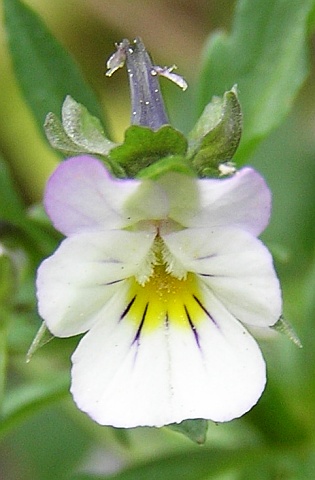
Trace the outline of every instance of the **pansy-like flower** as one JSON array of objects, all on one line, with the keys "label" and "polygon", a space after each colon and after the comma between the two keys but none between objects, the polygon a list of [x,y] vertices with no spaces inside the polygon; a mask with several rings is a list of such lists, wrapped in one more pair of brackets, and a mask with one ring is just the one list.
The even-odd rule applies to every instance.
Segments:
[{"label": "pansy-like flower", "polygon": [[[52,256],[43,262],[38,270],[37,287],[40,314],[53,335],[63,338],[85,333],[73,355],[71,392],[78,407],[100,424],[120,427],[161,426],[187,419],[201,418],[221,422],[241,416],[256,404],[265,386],[266,368],[260,349],[249,331],[253,326],[268,330],[281,316],[281,292],[270,253],[257,237],[268,224],[271,206],[271,194],[263,178],[251,168],[244,168],[228,178],[200,178],[169,170],[153,179],[114,178],[101,161],[88,155],[81,155],[64,161],[49,179],[45,194],[45,208],[55,227],[67,237]],[[153,67],[141,43],[138,39],[133,49],[124,40],[109,63],[109,75],[127,59],[129,76],[133,94],[132,120],[155,131],[167,121],[156,78],[160,68]]]},{"label": "pansy-like flower", "polygon": [[46,209],[56,228],[67,237],[53,256],[43,262],[39,270],[37,283],[40,313],[49,329],[56,336],[65,337],[86,332],[72,358],[72,393],[78,406],[100,424],[128,427],[143,425],[160,426],[192,417],[226,421],[244,414],[257,402],[265,386],[265,364],[259,348],[246,327],[269,327],[277,321],[281,313],[280,290],[270,254],[257,237],[267,225],[270,212],[270,193],[262,177],[250,168],[245,168],[228,179],[196,179],[176,173],[168,173],[157,181],[121,180],[113,179],[99,161],[86,155],[70,159],[61,164],[48,182],[45,198]]}]

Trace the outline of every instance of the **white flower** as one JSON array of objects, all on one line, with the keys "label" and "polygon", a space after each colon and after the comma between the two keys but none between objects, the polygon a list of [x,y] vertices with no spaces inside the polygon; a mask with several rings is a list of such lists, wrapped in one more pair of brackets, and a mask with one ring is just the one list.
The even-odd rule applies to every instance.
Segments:
[{"label": "white flower", "polygon": [[86,332],[73,355],[72,382],[71,391],[78,407],[99,423],[118,427],[159,426],[188,419],[203,418],[221,422],[241,416],[257,402],[265,386],[265,364],[258,346],[246,327],[268,327],[274,325],[281,313],[281,292],[269,252],[257,237],[268,224],[271,203],[270,192],[261,176],[251,168],[244,168],[228,179],[197,179],[177,173],[169,173],[156,180],[118,180],[111,177],[100,161],[86,155],[64,161],[49,180],[45,197],[46,209],[56,228],[67,236],[55,253],[40,265],[37,281],[39,311],[50,331],[56,336],[66,337]]}]

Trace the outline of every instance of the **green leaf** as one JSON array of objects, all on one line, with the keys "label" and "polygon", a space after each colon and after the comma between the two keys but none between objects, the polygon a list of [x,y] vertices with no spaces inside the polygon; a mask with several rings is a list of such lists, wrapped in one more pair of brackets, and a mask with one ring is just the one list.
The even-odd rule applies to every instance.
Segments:
[{"label": "green leaf", "polygon": [[8,391],[4,399],[0,420],[0,436],[7,432],[14,425],[39,409],[65,397],[68,393],[69,389],[69,375],[68,374],[59,374],[57,378],[53,379],[46,383],[29,384]]},{"label": "green leaf", "polygon": [[238,0],[234,23],[230,34],[218,33],[211,36],[205,50],[199,90],[199,106],[200,112],[214,95],[223,96],[224,90],[237,83],[244,120],[242,140],[236,158],[243,163],[258,142],[280,123],[289,111],[296,96],[309,71],[307,44],[307,32],[308,20],[313,1],[309,0],[292,1],[282,0]]},{"label": "green leaf", "polygon": [[184,435],[190,439],[198,444],[205,444],[208,427],[208,421],[203,419],[191,419],[185,420],[178,424],[175,423],[167,426],[168,428]]},{"label": "green leaf", "polygon": [[[0,305],[7,306],[11,303],[14,293],[16,286],[16,274],[13,261],[8,251],[7,253],[0,243]],[[2,319],[0,315],[0,323],[1,325]]]},{"label": "green leaf", "polygon": [[184,136],[178,131],[168,125],[163,126],[155,132],[149,128],[135,125],[128,128],[125,133],[125,139],[123,144],[111,150],[109,154],[109,159],[114,161],[122,165],[126,171],[129,177],[134,177],[143,169],[153,164],[163,158],[172,155],[185,155],[187,148],[187,142]]},{"label": "green leaf", "polygon": [[99,475],[79,474],[72,476],[70,480],[164,480],[168,479],[177,480],[208,480],[211,478],[216,478],[217,475],[240,470],[244,466],[254,465],[262,458],[266,458],[271,463],[279,452],[271,452],[262,448],[252,449],[247,447],[238,449],[212,448],[205,448],[183,452],[162,458],[158,458],[150,461],[144,464],[136,465],[114,475],[104,476]]},{"label": "green leaf", "polygon": [[102,114],[98,101],[94,93],[83,77],[78,67],[72,58],[56,40],[37,14],[19,0],[4,0],[5,21],[13,63],[17,76],[26,99],[32,109],[38,123],[41,129],[48,111],[59,114],[63,101],[68,94],[87,107],[92,114],[100,118]]},{"label": "green leaf", "polygon": [[203,113],[194,128],[189,135],[189,145],[188,156],[192,158],[193,165],[201,176],[206,176],[213,173],[213,171],[218,173],[218,166],[231,160],[238,146],[241,137],[242,129],[242,118],[240,105],[237,96],[236,87],[230,91],[225,93],[223,98],[214,97],[209,105],[207,105]]},{"label": "green leaf", "polygon": [[56,246],[58,240],[51,235],[52,230],[51,226],[49,232],[34,220],[28,217],[18,191],[11,177],[9,170],[4,161],[0,157],[0,233],[1,239],[4,244],[24,246],[37,263],[42,257],[50,254]]},{"label": "green leaf", "polygon": [[20,196],[12,181],[10,173],[8,168],[4,161],[0,157],[0,220],[10,221],[13,222],[20,219],[24,216],[24,206]]}]

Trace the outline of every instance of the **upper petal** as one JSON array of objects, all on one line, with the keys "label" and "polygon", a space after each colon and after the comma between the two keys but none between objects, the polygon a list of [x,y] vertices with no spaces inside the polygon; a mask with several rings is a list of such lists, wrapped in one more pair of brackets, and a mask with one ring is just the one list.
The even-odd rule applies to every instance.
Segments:
[{"label": "upper petal", "polygon": [[274,270],[271,254],[261,241],[244,231],[234,228],[217,227],[210,229],[189,229],[163,236],[163,240],[171,252],[175,262],[179,262],[186,270],[197,273],[203,281],[229,311],[242,322],[252,325],[264,327],[273,325],[279,318],[282,312],[282,302],[279,281]]},{"label": "upper petal", "polygon": [[165,197],[158,185],[151,181],[142,182],[135,180],[120,180],[112,178],[101,161],[89,156],[77,156],[62,162],[50,178],[47,184],[44,202],[46,210],[56,228],[64,234],[68,236],[75,233],[86,232],[93,230],[108,230],[126,227],[144,219],[161,218],[165,215]]},{"label": "upper petal", "polygon": [[55,227],[65,235],[69,235],[79,232],[89,231],[97,229],[105,229],[119,228],[125,223],[121,213],[122,205],[126,198],[138,188],[138,182],[124,182],[113,179],[100,161],[88,156],[79,156],[68,159],[60,164],[48,181],[44,199],[45,208]]},{"label": "upper petal", "polygon": [[95,323],[95,317],[116,291],[123,288],[124,279],[139,273],[139,270],[146,268],[146,258],[154,240],[154,234],[139,232],[113,231],[98,233],[87,233],[70,237],[64,240],[54,254],[40,265],[37,276],[37,292],[39,313],[46,323],[48,328],[54,335],[64,337],[79,334],[89,329]]},{"label": "upper petal", "polygon": [[[170,217],[186,227],[206,227],[230,225],[240,227],[255,235],[259,235],[265,228],[269,221],[271,206],[271,193],[264,180],[256,171],[250,168],[243,168],[230,178],[224,179],[205,179],[195,180],[187,177],[183,180],[187,185],[179,183],[169,185],[167,190],[171,206]],[[179,208],[179,194],[183,199],[186,195],[184,202],[187,208]]]}]

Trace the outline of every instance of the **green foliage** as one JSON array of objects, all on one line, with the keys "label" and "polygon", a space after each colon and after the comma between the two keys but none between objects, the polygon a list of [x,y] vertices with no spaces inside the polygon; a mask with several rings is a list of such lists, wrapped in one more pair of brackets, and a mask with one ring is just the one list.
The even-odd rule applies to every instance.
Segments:
[{"label": "green foliage", "polygon": [[53,230],[51,226],[44,226],[30,216],[22,202],[19,192],[13,182],[8,168],[0,157],[0,240],[6,245],[13,248],[20,247],[26,249],[35,263],[39,261],[42,257],[51,253],[56,246],[59,235],[52,234]]},{"label": "green foliage", "polygon": [[[298,335],[282,319],[278,325],[297,343],[300,337],[304,349],[299,349],[285,338],[262,343],[269,370],[267,389],[258,405],[244,417],[230,424],[210,425],[206,441],[207,421],[186,421],[161,430],[139,429],[128,431],[97,426],[71,403],[63,402],[69,395],[69,358],[78,340],[55,340],[34,354],[27,365],[25,357],[40,323],[35,308],[34,282],[35,269],[41,259],[53,251],[61,238],[46,220],[40,207],[31,211],[25,203],[6,163],[0,160],[0,435],[3,441],[0,451],[1,472],[9,462],[13,465],[10,480],[14,478],[50,480],[156,480],[261,479],[312,480],[315,476],[315,393],[314,296],[315,274],[314,241],[314,166],[315,150],[313,117],[315,92],[311,81],[308,90],[302,95],[295,116],[264,143],[252,161],[265,176],[273,192],[274,216],[266,237],[280,254],[275,258],[284,289],[285,317],[291,320]],[[247,161],[255,146],[283,121],[309,71],[307,38],[315,24],[315,5],[313,0],[239,0],[230,34],[212,35],[205,50],[198,94],[199,112],[204,112],[186,141],[182,134],[168,125],[155,132],[135,125],[127,130],[124,145],[116,145],[107,138],[101,123],[102,111],[94,94],[69,56],[36,14],[20,0],[4,0],[6,25],[13,64],[25,97],[40,126],[50,110],[46,123],[47,134],[53,146],[68,155],[87,153],[98,155],[117,177],[157,178],[170,170],[192,175],[217,175],[219,165],[234,157],[240,163]],[[97,450],[117,459],[118,474],[87,474],[88,453]],[[43,326],[30,353],[46,341]],[[240,147],[236,152],[242,127],[240,105],[243,111],[244,127]],[[182,116],[182,103],[176,99],[173,103]],[[240,106],[234,89],[226,91],[237,83]],[[65,98],[61,122],[57,118]],[[13,128],[11,142],[18,142]],[[6,152],[7,144],[1,144],[1,151]],[[202,448],[195,444],[205,442]]]},{"label": "green foliage", "polygon": [[17,424],[38,410],[67,396],[69,388],[69,375],[60,374],[56,377],[46,382],[29,383],[12,389],[7,392],[3,404],[0,420],[0,437]]},{"label": "green foliage", "polygon": [[95,94],[84,79],[76,63],[52,35],[39,16],[32,11],[29,7],[19,0],[4,0],[5,20],[13,63],[17,78],[41,130],[46,116],[49,111],[59,115],[65,96],[70,95],[78,101],[86,106],[90,112],[98,117],[102,117],[102,112]]},{"label": "green foliage", "polygon": [[310,12],[314,2],[310,0],[293,1],[281,0],[240,0],[237,5],[233,26],[230,34],[220,32],[211,35],[204,52],[202,69],[198,94],[200,112],[214,95],[221,95],[235,83],[238,87],[244,119],[243,137],[236,158],[240,162],[246,161],[253,149],[269,132],[280,124],[289,111],[297,93],[306,78],[309,68],[307,45],[307,29]]},{"label": "green foliage", "polygon": [[[163,480],[167,478],[174,480],[206,480],[220,478],[233,478],[268,480],[279,478],[297,480],[311,480],[313,476],[305,476],[306,471],[314,473],[314,459],[297,455],[292,458],[285,453],[276,449],[271,450],[262,446],[258,448],[241,448],[236,449],[216,448],[207,448],[197,451],[186,452],[157,459],[148,463],[137,465],[118,474],[105,476],[84,474],[72,476],[70,480]],[[225,477],[224,474],[230,474]]]},{"label": "green foliage", "polygon": [[4,162],[0,157],[0,218],[2,221],[6,221],[14,223],[20,219],[24,214],[24,206],[21,198],[19,194],[15,189],[11,178],[9,170]]}]

